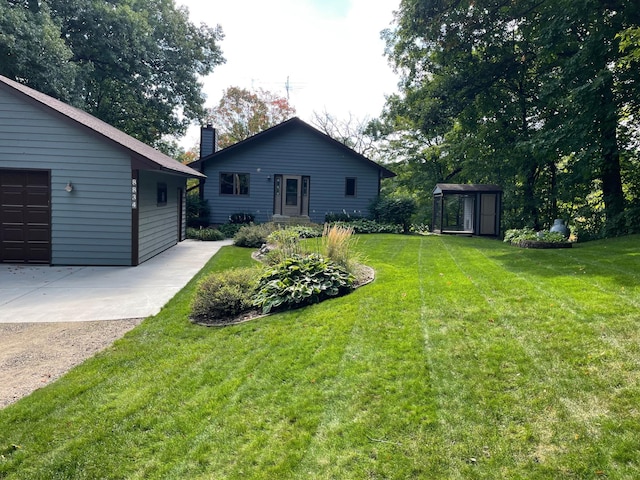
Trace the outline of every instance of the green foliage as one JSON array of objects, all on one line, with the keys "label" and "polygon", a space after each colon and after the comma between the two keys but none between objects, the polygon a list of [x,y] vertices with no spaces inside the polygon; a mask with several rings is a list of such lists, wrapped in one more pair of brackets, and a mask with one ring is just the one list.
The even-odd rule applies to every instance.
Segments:
[{"label": "green foliage", "polygon": [[229,216],[229,223],[234,224],[248,224],[253,223],[255,219],[255,215],[248,213],[244,213],[234,213]]},{"label": "green foliage", "polygon": [[313,224],[314,225],[294,225],[287,227],[287,229],[293,231],[297,234],[299,238],[312,238],[321,237],[323,231],[321,226]]},{"label": "green foliage", "polygon": [[390,223],[380,223],[374,220],[364,219],[357,220],[353,220],[348,222],[335,222],[334,225],[340,226],[353,227],[354,233],[359,234],[389,233],[402,233],[403,229],[401,225]]},{"label": "green foliage", "polygon": [[77,106],[146,143],[160,147],[164,145],[163,136],[183,134],[190,123],[204,117],[202,85],[199,79],[212,71],[214,67],[224,62],[218,43],[224,38],[220,27],[196,26],[189,19],[187,9],[177,6],[173,0],[87,0],[81,1],[51,0],[46,2],[32,1],[1,1],[0,7],[0,73],[22,81],[32,87]]},{"label": "green foliage", "polygon": [[216,228],[227,238],[234,238],[238,231],[245,225],[241,224],[234,224],[228,223],[226,224],[217,225]]},{"label": "green foliage", "polygon": [[210,324],[223,323],[253,308],[253,302],[252,297],[255,291],[260,271],[256,268],[234,268],[223,272],[213,273],[202,279],[198,285],[191,307],[191,318],[197,322]]},{"label": "green foliage", "polygon": [[277,227],[269,222],[264,224],[251,224],[242,226],[234,236],[234,244],[237,246],[251,248],[258,248],[265,244],[270,233],[272,233]]},{"label": "green foliage", "polygon": [[210,218],[210,208],[207,200],[203,200],[197,192],[189,192],[186,197],[186,217],[187,227],[197,228],[209,226]]},{"label": "green foliage", "polygon": [[225,235],[217,229],[211,228],[187,228],[186,233],[186,238],[193,239],[203,241],[217,241],[225,239]]},{"label": "green foliage", "polygon": [[505,242],[513,244],[518,244],[523,241],[537,241],[549,243],[565,243],[567,240],[562,233],[546,231],[536,231],[530,227],[526,227],[521,229],[510,229],[505,232],[504,241]]},{"label": "green foliage", "polygon": [[[380,274],[374,283],[347,296],[306,309],[280,313],[267,319],[223,329],[203,329],[186,321],[198,279],[193,280],[161,310],[105,350],[16,403],[0,409],[0,477],[4,480],[43,479],[133,479],[201,478],[231,479],[518,479],[585,478],[637,479],[640,443],[638,347],[640,343],[637,312],[640,277],[639,235],[586,243],[570,252],[516,251],[504,243],[477,237],[376,235],[361,237],[358,247]],[[252,264],[249,250],[227,246],[212,258],[200,275]]]},{"label": "green foliage", "polygon": [[337,213],[330,212],[325,215],[325,223],[346,222],[350,222],[362,219],[363,218],[361,215],[351,214],[345,211]]},{"label": "green foliage", "polygon": [[416,211],[417,205],[415,199],[409,196],[387,196],[385,197],[380,197],[371,204],[370,209],[372,215],[374,219],[383,223],[389,223],[401,225],[403,229],[403,233],[409,233],[412,217]]},{"label": "green foliage", "polygon": [[300,242],[300,237],[295,228],[286,228],[273,231],[267,238],[267,243],[274,247],[266,254],[265,262],[270,265],[274,265],[280,263],[290,257],[298,255],[304,255],[308,253],[307,251]]},{"label": "green foliage", "polygon": [[504,221],[506,226],[530,225],[537,229],[560,215],[559,204],[565,204],[572,211],[581,210],[590,236],[623,234],[627,232],[623,214],[634,197],[633,173],[639,170],[637,122],[629,121],[640,113],[640,71],[637,67],[638,9],[633,2],[611,2],[564,0],[545,2],[526,0],[498,4],[491,0],[451,2],[408,0],[401,2],[393,26],[384,33],[387,55],[401,75],[400,93],[389,97],[383,117],[390,159],[395,159],[396,185],[427,204],[435,183],[495,183],[504,187]]},{"label": "green foliage", "polygon": [[34,2],[15,2],[14,1],[0,1],[0,70],[0,74],[11,79],[18,79],[30,87],[67,102],[77,103],[77,98],[73,97],[76,78],[79,74],[78,65],[73,62],[73,53],[60,34],[60,27],[52,16],[48,2],[37,2],[37,8],[29,8]]},{"label": "green foliage", "polygon": [[318,254],[312,254],[307,256],[295,255],[274,266],[267,269],[260,278],[253,303],[265,313],[275,310],[295,308],[314,303],[346,293],[352,289],[354,277],[346,271],[329,260]]}]

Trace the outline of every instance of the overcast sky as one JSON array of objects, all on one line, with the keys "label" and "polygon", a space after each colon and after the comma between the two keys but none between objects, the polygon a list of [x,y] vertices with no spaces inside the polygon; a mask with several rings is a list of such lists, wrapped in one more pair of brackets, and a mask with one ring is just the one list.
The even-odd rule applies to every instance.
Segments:
[{"label": "overcast sky", "polygon": [[[380,38],[380,32],[391,24],[400,0],[216,0],[176,0],[176,4],[187,6],[194,23],[204,22],[211,26],[221,25],[226,38],[220,43],[227,63],[217,67],[204,81],[207,98],[206,107],[212,107],[218,103],[224,90],[231,86],[268,90],[286,97],[289,84],[289,101],[296,108],[298,117],[309,122],[314,111],[321,112],[325,111],[340,118],[348,118],[350,113],[358,118],[378,116],[384,104],[385,96],[396,91],[397,78],[384,56],[384,43]],[[199,129],[193,127],[182,143],[187,149],[198,141]]]}]

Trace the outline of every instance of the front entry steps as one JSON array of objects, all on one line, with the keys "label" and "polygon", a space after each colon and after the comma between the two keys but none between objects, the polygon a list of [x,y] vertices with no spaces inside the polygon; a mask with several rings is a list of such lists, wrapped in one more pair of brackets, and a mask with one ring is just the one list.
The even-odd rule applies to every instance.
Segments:
[{"label": "front entry steps", "polygon": [[278,224],[289,225],[306,225],[311,223],[310,217],[306,215],[299,215],[287,216],[276,214],[272,216],[271,221]]}]

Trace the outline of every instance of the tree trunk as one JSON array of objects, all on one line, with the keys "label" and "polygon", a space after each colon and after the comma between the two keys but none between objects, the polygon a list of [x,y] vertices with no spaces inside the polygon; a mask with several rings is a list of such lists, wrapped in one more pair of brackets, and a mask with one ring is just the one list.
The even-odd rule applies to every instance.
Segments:
[{"label": "tree trunk", "polygon": [[609,74],[601,89],[601,100],[600,117],[598,121],[601,153],[600,168],[600,178],[602,182],[602,189],[607,225],[613,234],[621,234],[623,222],[620,216],[624,211],[625,205],[621,174],[620,157],[617,135],[617,111],[613,94],[613,80]]}]

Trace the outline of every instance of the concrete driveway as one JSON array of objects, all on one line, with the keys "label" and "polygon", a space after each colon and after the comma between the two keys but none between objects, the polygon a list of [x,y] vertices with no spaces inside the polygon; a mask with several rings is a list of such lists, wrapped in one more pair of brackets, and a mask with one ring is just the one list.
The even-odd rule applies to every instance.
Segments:
[{"label": "concrete driveway", "polygon": [[216,242],[203,242],[186,240],[136,267],[70,267],[32,266],[0,264],[0,323],[61,322],[71,322],[141,318],[156,314],[176,293],[184,287],[205,264],[222,246],[232,244],[231,240]]}]

